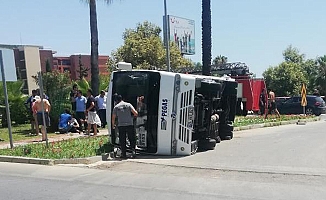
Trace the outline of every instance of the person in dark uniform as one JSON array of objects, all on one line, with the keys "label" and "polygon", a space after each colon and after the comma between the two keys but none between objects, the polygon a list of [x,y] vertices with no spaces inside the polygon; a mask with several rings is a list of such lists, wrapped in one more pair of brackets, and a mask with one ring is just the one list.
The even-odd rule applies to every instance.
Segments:
[{"label": "person in dark uniform", "polygon": [[122,158],[126,158],[126,135],[128,135],[128,138],[130,142],[130,146],[132,150],[132,157],[135,157],[136,151],[135,153],[136,143],[135,133],[133,121],[133,116],[136,117],[138,116],[138,113],[133,106],[129,103],[122,100],[122,96],[117,94],[116,99],[117,103],[113,109],[112,118],[112,126],[114,130],[116,126],[116,117],[117,119],[117,124],[119,132],[119,140],[121,148],[122,155],[121,156]]},{"label": "person in dark uniform", "polygon": [[78,91],[78,87],[76,83],[75,85],[74,83],[73,88],[70,93],[70,99],[72,108],[72,112],[73,110],[75,113],[76,109],[76,99]]},{"label": "person in dark uniform", "polygon": [[260,110],[260,115],[264,115],[265,114],[266,102],[266,90],[264,89],[262,89],[260,96],[259,104]]}]

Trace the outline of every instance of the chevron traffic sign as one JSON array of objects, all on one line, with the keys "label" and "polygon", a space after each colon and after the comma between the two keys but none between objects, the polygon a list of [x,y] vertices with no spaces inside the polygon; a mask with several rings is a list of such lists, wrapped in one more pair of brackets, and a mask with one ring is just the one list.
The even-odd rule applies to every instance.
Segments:
[{"label": "chevron traffic sign", "polygon": [[306,87],[304,83],[303,82],[301,89],[301,106],[305,107],[306,106],[307,106],[306,91]]}]

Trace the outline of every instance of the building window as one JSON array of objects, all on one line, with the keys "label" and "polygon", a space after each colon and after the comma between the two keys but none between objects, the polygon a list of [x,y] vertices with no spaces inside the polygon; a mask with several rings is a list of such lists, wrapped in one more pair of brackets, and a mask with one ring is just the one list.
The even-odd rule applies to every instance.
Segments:
[{"label": "building window", "polygon": [[65,65],[71,65],[71,64],[70,60],[62,60],[62,63],[60,64]]},{"label": "building window", "polygon": [[63,71],[66,72],[70,72],[70,68],[63,68]]},{"label": "building window", "polygon": [[23,80],[24,85],[23,83],[23,89],[22,89],[24,94],[28,94],[29,93],[28,88],[28,84],[27,80]]},{"label": "building window", "polygon": [[27,75],[26,70],[22,70],[20,73],[21,77],[20,75],[20,79],[27,79]]},{"label": "building window", "polygon": [[21,61],[25,59],[24,51],[19,51],[19,57],[20,61]]},{"label": "building window", "polygon": [[26,69],[25,61],[23,60],[24,61],[21,60],[19,64],[19,67],[22,71],[22,69]]}]

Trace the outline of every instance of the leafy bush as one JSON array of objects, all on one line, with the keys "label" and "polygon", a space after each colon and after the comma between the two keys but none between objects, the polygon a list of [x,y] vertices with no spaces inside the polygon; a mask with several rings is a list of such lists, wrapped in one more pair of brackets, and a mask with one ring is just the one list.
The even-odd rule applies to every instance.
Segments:
[{"label": "leafy bush", "polygon": [[[23,95],[21,91],[24,82],[18,81],[15,82],[7,82],[7,87],[8,99],[12,123],[13,122],[16,124],[22,124],[26,123],[27,120],[28,122],[29,115],[28,111],[25,106],[24,103],[28,97]],[[3,128],[8,126],[6,114],[5,103],[3,87],[2,82],[0,85],[0,113],[2,116],[1,122]]]},{"label": "leafy bush", "polygon": [[[56,131],[58,128],[59,118],[60,114],[64,111],[65,108],[70,108],[70,104],[69,95],[71,88],[71,82],[70,75],[68,72],[62,73],[56,70],[51,72],[42,73],[43,85],[44,90],[45,92],[49,97],[51,105],[50,120],[51,118],[51,126],[48,131]],[[38,77],[34,77],[34,78],[37,83],[39,82]]]}]

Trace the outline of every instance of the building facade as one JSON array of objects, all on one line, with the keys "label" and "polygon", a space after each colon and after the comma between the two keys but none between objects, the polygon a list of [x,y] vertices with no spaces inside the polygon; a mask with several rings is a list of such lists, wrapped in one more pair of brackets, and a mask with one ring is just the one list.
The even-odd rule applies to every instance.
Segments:
[{"label": "building facade", "polygon": [[32,90],[37,89],[38,87],[34,78],[33,77],[37,76],[37,73],[41,71],[40,52],[40,47],[36,46],[21,46],[19,47],[14,49],[15,60],[16,70],[18,80],[22,80],[24,84],[23,89],[23,93],[27,94],[31,94]]},{"label": "building facade", "polygon": [[[84,55],[78,54],[80,55],[72,55],[68,57],[54,57],[53,62],[53,69],[57,69],[61,72],[69,72],[72,80],[78,80],[84,77],[86,80],[90,80],[91,76],[91,56],[89,55]],[[99,69],[99,73],[102,74],[108,75],[107,61],[109,58],[109,56],[106,56],[100,55],[98,61]]]},{"label": "building facade", "polygon": [[[78,54],[79,55],[72,55],[65,57],[60,57],[54,56],[55,51],[43,49],[43,46],[23,45],[10,45],[0,44],[0,50],[1,48],[7,57],[8,52],[12,54],[12,65],[5,63],[5,68],[8,67],[5,70],[7,76],[7,71],[10,72],[10,77],[14,77],[15,79],[23,81],[24,84],[23,89],[23,94],[31,94],[31,91],[38,88],[34,77],[38,75],[36,74],[41,71],[45,72],[49,70],[58,70],[63,73],[64,72],[69,72],[72,80],[78,80],[83,77],[90,81],[91,75],[91,56]],[[107,68],[107,61],[109,58],[109,56],[104,56],[100,55],[98,61],[100,74],[109,74]],[[9,79],[9,72],[8,77]]]}]

